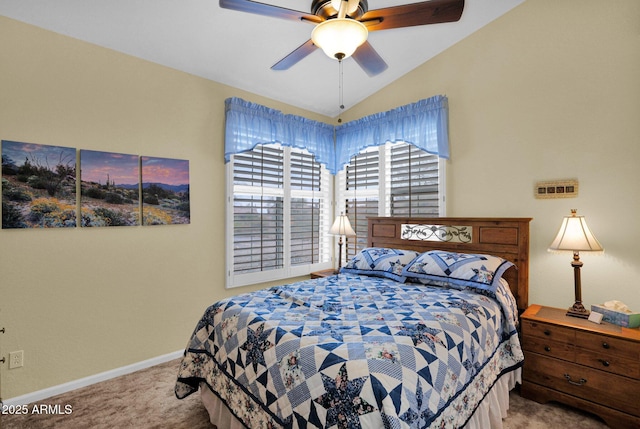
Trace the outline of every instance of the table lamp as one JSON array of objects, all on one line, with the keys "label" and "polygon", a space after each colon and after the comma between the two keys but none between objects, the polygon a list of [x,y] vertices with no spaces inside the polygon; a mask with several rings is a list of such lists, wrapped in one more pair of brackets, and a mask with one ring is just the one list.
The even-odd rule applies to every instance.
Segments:
[{"label": "table lamp", "polygon": [[577,209],[571,209],[571,216],[565,216],[558,232],[555,238],[547,250],[552,251],[573,251],[573,260],[571,264],[574,269],[574,281],[575,303],[568,310],[566,314],[573,317],[588,318],[589,312],[582,303],[581,292],[581,283],[580,270],[583,264],[579,258],[579,251],[600,252],[604,250],[587,225],[584,216],[577,216]]},{"label": "table lamp", "polygon": [[352,228],[348,218],[342,211],[341,214],[337,216],[332,226],[329,231],[330,234],[339,236],[339,241],[338,268],[333,272],[337,274],[340,270],[342,261],[342,249],[343,241],[342,237],[345,236],[353,237],[357,235]]}]

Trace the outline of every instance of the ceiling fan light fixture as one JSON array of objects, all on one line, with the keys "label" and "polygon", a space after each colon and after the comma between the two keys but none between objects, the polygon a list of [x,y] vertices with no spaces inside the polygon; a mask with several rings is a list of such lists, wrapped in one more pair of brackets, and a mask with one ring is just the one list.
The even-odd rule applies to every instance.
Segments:
[{"label": "ceiling fan light fixture", "polygon": [[327,20],[317,25],[312,32],[311,37],[314,44],[322,49],[328,57],[340,60],[347,58],[353,54],[357,48],[367,40],[368,35],[368,31],[365,25],[358,21],[348,18],[336,18]]}]

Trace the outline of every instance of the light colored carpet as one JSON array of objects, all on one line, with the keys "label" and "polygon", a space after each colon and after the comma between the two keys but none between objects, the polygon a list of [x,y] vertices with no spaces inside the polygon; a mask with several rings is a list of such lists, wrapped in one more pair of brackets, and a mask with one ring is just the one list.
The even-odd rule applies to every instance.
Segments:
[{"label": "light colored carpet", "polygon": [[[176,399],[173,390],[179,359],[170,362],[50,398],[41,403],[47,405],[59,405],[62,411],[65,405],[71,405],[72,414],[48,415],[29,414],[25,416],[7,415],[0,415],[0,429],[101,429],[124,428],[157,429],[212,429],[206,411],[200,402],[199,394],[195,394],[183,400]],[[583,429],[599,429],[608,427],[595,417],[560,405],[552,404],[543,405],[521,398],[517,392],[512,392],[508,417],[504,421],[504,429],[547,429],[571,427],[579,427]]]}]

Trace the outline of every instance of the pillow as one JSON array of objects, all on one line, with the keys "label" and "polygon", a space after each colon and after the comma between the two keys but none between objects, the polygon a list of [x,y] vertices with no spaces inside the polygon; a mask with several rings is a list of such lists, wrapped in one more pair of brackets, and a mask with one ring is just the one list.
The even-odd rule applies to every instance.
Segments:
[{"label": "pillow", "polygon": [[401,274],[406,265],[416,258],[421,253],[410,250],[403,250],[372,247],[363,249],[350,261],[341,270],[340,272],[389,278],[403,283],[407,278]]},{"label": "pillow", "polygon": [[423,283],[432,283],[459,288],[470,287],[489,291],[495,293],[503,273],[514,264],[506,260],[492,255],[476,254],[466,254],[436,250],[423,253],[404,268],[401,275],[410,278],[417,279]]}]

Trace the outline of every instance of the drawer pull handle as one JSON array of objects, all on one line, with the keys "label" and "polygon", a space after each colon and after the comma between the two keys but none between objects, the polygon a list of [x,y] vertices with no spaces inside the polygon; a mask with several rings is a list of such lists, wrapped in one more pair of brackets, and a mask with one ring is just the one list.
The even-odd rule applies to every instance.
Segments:
[{"label": "drawer pull handle", "polygon": [[550,352],[551,350],[552,349],[548,346],[545,346],[544,349],[546,352]]},{"label": "drawer pull handle", "polygon": [[551,332],[549,330],[545,330],[544,333],[544,335],[549,336],[551,335]]},{"label": "drawer pull handle", "polygon": [[607,342],[603,342],[602,345],[603,348],[605,349],[609,349],[610,347],[610,346]]},{"label": "drawer pull handle", "polygon": [[577,382],[572,380],[570,375],[565,373],[564,376],[568,383],[575,386],[580,386],[584,385],[587,381],[586,379],[582,378]]},{"label": "drawer pull handle", "polygon": [[598,359],[599,362],[601,362],[603,366],[608,367],[610,366],[610,362],[606,360],[602,359]]}]

